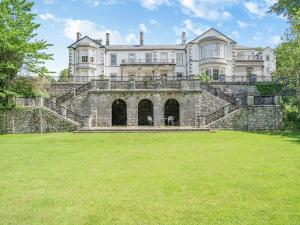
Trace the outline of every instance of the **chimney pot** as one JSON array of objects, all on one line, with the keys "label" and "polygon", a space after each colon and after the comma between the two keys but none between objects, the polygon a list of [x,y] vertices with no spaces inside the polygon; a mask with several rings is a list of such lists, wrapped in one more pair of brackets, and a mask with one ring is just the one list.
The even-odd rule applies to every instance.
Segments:
[{"label": "chimney pot", "polygon": [[106,33],[106,45],[110,45],[110,33]]},{"label": "chimney pot", "polygon": [[76,36],[77,34],[76,38],[76,41],[80,40],[82,36],[80,32],[77,32]]},{"label": "chimney pot", "polygon": [[140,32],[140,46],[143,46],[144,44],[144,32]]},{"label": "chimney pot", "polygon": [[186,32],[182,32],[182,45],[186,45]]}]

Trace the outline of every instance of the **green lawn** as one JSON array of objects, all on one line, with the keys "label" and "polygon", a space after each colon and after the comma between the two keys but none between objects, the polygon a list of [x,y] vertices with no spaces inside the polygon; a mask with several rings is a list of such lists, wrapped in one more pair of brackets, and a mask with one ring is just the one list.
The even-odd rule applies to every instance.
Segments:
[{"label": "green lawn", "polygon": [[195,133],[147,133],[81,134],[63,133],[36,135],[0,135],[0,224],[26,225],[51,224],[63,225],[116,224],[124,225],[131,224],[144,225],[172,224],[184,225],[201,224],[225,225],[230,224],[293,225],[300,224],[300,134],[270,133],[257,134],[253,133],[233,132]]}]

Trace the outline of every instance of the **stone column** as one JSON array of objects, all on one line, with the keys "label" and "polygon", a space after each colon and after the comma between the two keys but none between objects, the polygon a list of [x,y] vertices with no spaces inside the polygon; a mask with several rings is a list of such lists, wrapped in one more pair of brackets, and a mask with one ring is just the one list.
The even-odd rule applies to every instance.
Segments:
[{"label": "stone column", "polygon": [[161,94],[157,94],[154,96],[153,107],[154,121],[154,125],[157,126],[164,126],[164,104],[160,95]]},{"label": "stone column", "polygon": [[127,107],[127,125],[130,126],[138,126],[138,98],[137,100],[134,96],[130,96],[128,100],[126,101]]},{"label": "stone column", "polygon": [[35,102],[36,100],[36,106],[44,106],[44,98],[42,97],[36,97]]},{"label": "stone column", "polygon": [[253,106],[254,104],[254,96],[247,96],[247,105],[249,106]]},{"label": "stone column", "polygon": [[64,117],[68,116],[67,115],[67,111],[65,107],[61,107],[61,115]]}]

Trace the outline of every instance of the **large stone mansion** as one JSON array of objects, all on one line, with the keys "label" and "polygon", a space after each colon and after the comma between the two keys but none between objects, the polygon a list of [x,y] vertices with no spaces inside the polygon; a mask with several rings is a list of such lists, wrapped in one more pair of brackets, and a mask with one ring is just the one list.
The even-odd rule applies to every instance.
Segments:
[{"label": "large stone mansion", "polygon": [[262,50],[258,50],[254,48],[239,45],[233,40],[215,29],[211,28],[209,30],[187,43],[185,31],[182,34],[182,41],[181,45],[144,45],[144,33],[140,31],[140,43],[136,45],[110,45],[110,34],[107,32],[105,41],[92,39],[88,36],[82,37],[80,33],[77,33],[77,41],[69,46],[69,67],[70,75],[76,80],[85,79],[95,77],[102,75],[111,79],[122,79],[126,80],[130,77],[135,77],[138,79],[154,79],[158,77],[165,78],[184,78],[196,76],[203,74],[209,75],[212,82],[251,81],[267,81],[271,80],[271,74],[275,69],[275,57],[274,52],[271,48],[267,47]]},{"label": "large stone mansion", "polygon": [[95,40],[77,33],[77,41],[69,46],[69,71],[70,75],[68,80],[52,80],[49,99],[38,98],[34,99],[18,98],[16,102],[20,106],[26,106],[23,113],[17,111],[10,116],[6,115],[0,116],[6,123],[0,123],[0,132],[12,133],[81,130],[135,129],[139,131],[143,129],[225,129],[248,130],[267,130],[279,128],[282,118],[280,107],[280,96],[261,96],[256,85],[269,83],[272,79],[271,74],[275,69],[275,58],[274,51],[268,47],[261,50],[238,45],[235,41],[215,29],[211,29],[187,43],[185,33],[182,33],[182,45],[144,45],[144,34],[140,32],[140,43],[136,45],[110,45],[110,35],[106,34],[105,44],[102,40]]}]

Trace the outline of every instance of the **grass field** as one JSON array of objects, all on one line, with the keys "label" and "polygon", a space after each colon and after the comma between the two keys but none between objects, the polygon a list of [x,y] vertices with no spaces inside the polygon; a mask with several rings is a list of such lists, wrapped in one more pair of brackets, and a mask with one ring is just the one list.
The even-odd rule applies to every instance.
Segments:
[{"label": "grass field", "polygon": [[300,225],[300,134],[270,133],[257,134],[253,133],[233,132],[195,133],[152,133],[79,134],[63,133],[36,135],[0,135],[0,224],[27,225],[50,224],[64,225],[117,224],[124,225],[139,224],[152,225],[167,224],[190,225],[197,224],[210,225],[244,224],[251,225],[296,225]]}]

